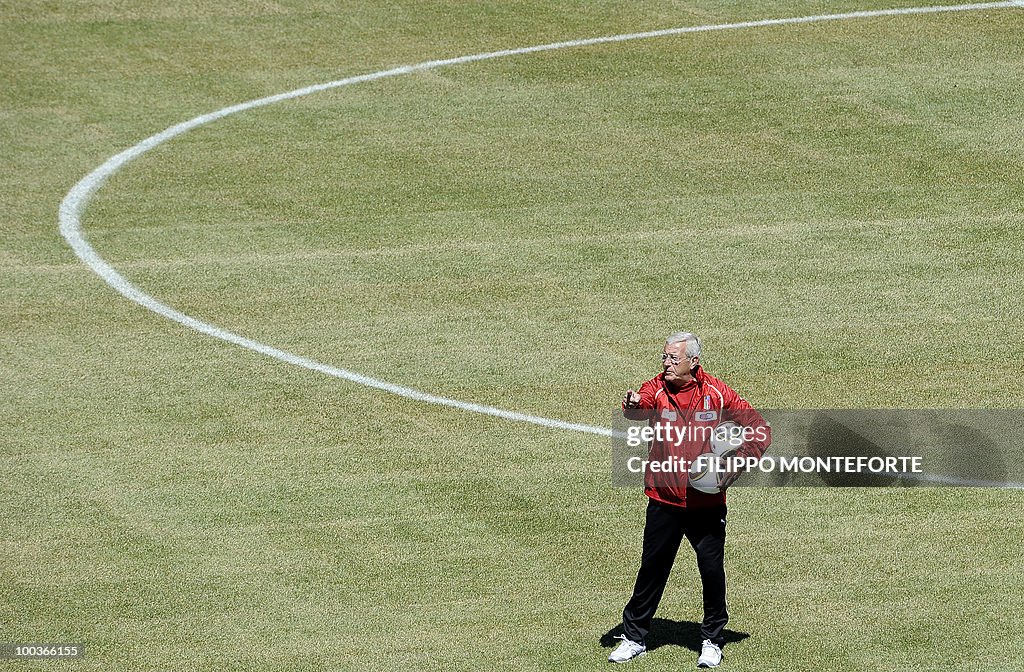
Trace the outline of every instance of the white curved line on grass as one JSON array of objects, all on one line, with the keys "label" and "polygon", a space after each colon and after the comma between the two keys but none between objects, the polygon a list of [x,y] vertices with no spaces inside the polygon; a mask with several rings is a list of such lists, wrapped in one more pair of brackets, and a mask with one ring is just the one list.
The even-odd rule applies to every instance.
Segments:
[{"label": "white curved line on grass", "polygon": [[111,287],[128,299],[158,314],[204,334],[306,369],[419,401],[551,428],[612,437],[612,429],[547,418],[431,394],[303,357],[231,332],[183,313],[157,300],[134,286],[100,256],[85,239],[81,229],[81,217],[90,199],[107,179],[132,160],[184,133],[230,115],[327,90],[446,66],[561,49],[693,33],[889,16],[998,9],[1021,6],[1024,0],[940,6],[885,9],[677,28],[566,41],[423,62],[315,85],[230,106],[180,123],[154,135],[110,158],[78,182],[63,199],[59,212],[60,232],[81,260],[92,269]]}]

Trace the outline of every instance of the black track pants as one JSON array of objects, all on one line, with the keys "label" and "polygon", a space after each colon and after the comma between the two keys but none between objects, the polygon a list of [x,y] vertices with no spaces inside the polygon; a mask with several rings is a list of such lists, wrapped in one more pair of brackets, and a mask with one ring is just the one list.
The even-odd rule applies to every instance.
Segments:
[{"label": "black track pants", "polygon": [[649,499],[644,530],[641,565],[633,593],[623,612],[624,635],[629,639],[638,642],[645,642],[653,618],[663,594],[683,536],[685,536],[695,551],[702,585],[704,617],[701,628],[702,637],[720,646],[724,645],[723,631],[728,619],[726,603],[726,580],[724,566],[724,552],[726,517],[726,507],[690,509],[663,504]]}]

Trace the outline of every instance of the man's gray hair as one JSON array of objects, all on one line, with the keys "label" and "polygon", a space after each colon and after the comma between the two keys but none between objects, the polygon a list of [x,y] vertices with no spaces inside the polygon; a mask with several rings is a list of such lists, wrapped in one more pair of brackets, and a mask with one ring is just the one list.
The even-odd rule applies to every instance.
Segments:
[{"label": "man's gray hair", "polygon": [[667,337],[666,341],[666,345],[673,345],[679,343],[686,343],[684,353],[686,357],[691,359],[700,355],[701,349],[701,341],[696,335],[689,332],[674,332]]}]

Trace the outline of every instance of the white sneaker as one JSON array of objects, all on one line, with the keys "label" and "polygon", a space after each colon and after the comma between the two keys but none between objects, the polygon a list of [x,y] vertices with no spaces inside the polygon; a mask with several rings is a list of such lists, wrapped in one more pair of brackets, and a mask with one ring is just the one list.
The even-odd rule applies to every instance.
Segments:
[{"label": "white sneaker", "polygon": [[631,640],[624,636],[618,636],[617,638],[623,640],[620,644],[611,654],[608,659],[611,663],[623,663],[635,658],[646,654],[646,645]]},{"label": "white sneaker", "polygon": [[721,649],[709,640],[705,639],[702,643],[702,650],[697,662],[697,667],[709,668],[718,667],[721,663],[723,656]]}]

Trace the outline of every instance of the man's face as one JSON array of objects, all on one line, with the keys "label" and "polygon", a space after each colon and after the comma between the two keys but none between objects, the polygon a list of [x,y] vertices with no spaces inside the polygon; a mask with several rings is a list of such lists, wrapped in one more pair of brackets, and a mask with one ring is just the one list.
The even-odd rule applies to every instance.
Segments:
[{"label": "man's face", "polygon": [[662,363],[664,374],[664,379],[669,382],[676,383],[682,383],[690,380],[691,362],[685,355],[686,342],[679,342],[681,343],[667,344],[664,348],[662,358]]}]

